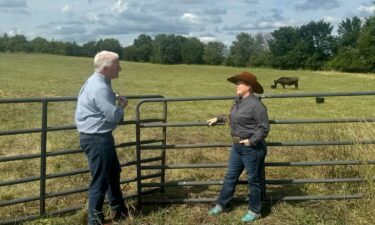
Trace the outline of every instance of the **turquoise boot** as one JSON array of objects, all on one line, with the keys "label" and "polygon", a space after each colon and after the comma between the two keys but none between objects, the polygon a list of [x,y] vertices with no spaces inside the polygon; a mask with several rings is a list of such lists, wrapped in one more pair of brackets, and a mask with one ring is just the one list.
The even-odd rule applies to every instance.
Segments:
[{"label": "turquoise boot", "polygon": [[260,218],[260,214],[257,214],[249,210],[245,216],[243,217],[242,217],[241,221],[244,222],[252,222],[259,218]]},{"label": "turquoise boot", "polygon": [[208,211],[208,215],[213,216],[215,216],[223,212],[223,208],[219,205],[217,205]]}]

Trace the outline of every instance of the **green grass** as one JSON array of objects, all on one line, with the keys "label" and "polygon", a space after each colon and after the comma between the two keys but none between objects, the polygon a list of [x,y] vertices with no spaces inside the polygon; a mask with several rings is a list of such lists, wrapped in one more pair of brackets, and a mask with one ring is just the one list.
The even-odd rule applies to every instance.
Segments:
[{"label": "green grass", "polygon": [[[287,71],[253,68],[236,68],[220,66],[178,65],[160,65],[144,63],[121,62],[122,70],[119,78],[113,81],[113,89],[124,95],[160,94],[166,97],[223,96],[235,95],[235,87],[225,79],[241,71],[249,70],[255,73],[265,89],[266,94],[332,92],[375,91],[375,74],[355,74],[331,72],[297,71]],[[332,201],[281,202],[264,205],[264,217],[254,224],[373,224],[375,220],[374,197],[375,188],[372,181],[375,173],[374,165],[362,166],[281,167],[267,167],[267,179],[279,179],[361,177],[369,181],[363,184],[311,184],[301,185],[269,186],[268,192],[273,195],[307,195],[364,193],[365,197],[361,200]],[[0,54],[0,98],[12,98],[62,96],[76,96],[83,83],[92,72],[92,59],[84,58],[29,54]],[[373,117],[375,109],[373,95],[360,97],[327,97],[324,104],[316,104],[314,98],[280,99],[263,99],[268,109],[270,119],[281,119]],[[234,204],[230,212],[215,218],[209,218],[205,215],[211,204],[184,204],[163,206],[151,205],[142,209],[140,216],[135,216],[121,224],[240,224],[239,219],[246,210],[246,204]],[[292,141],[371,140],[375,135],[374,123],[347,124],[273,125],[267,141]],[[350,146],[292,147],[270,147],[266,161],[271,162],[298,161],[363,160],[375,160],[375,145],[355,145]],[[183,122],[204,121],[218,114],[226,113],[231,101],[174,102],[168,105],[168,121]],[[41,105],[36,103],[7,105],[0,104],[0,130],[41,127]],[[211,127],[168,128],[168,144],[186,144],[230,142],[229,128],[225,126]],[[226,162],[229,150],[223,147],[213,149],[167,150],[167,164],[198,163],[217,163]],[[40,153],[40,134],[28,134],[12,136],[0,136],[0,156]],[[0,164],[0,180],[8,180],[39,175],[39,160],[25,160]],[[186,169],[184,170],[167,170],[166,180],[219,180],[223,178],[225,169]],[[87,167],[85,157],[82,153],[48,158],[47,173],[66,172]],[[49,105],[48,126],[73,124],[75,103],[54,103]],[[47,151],[79,148],[77,131],[62,131],[48,133]],[[196,187],[168,188],[165,195],[160,197],[188,197],[192,198],[217,197],[219,187]],[[39,191],[38,181],[32,183],[0,187],[0,201],[37,195]],[[64,178],[52,179],[47,181],[47,192],[56,192],[77,187],[86,187],[90,177],[86,174]],[[47,212],[86,203],[87,193],[83,193],[65,197],[47,199]],[[37,201],[0,208],[0,219],[38,212],[39,205]],[[49,218],[29,222],[26,224],[83,224],[86,217],[86,209],[71,215]],[[293,87],[273,89],[269,88],[273,81],[282,76],[298,76],[300,80],[300,89],[295,91]],[[115,132],[117,143],[135,140],[134,126],[119,127]],[[141,109],[144,117],[161,117],[161,104],[145,104]],[[118,149],[121,162],[135,160],[134,147]],[[143,129],[143,138],[160,138],[161,134],[160,129]],[[123,179],[136,177],[135,167],[126,167],[121,175]],[[126,119],[134,119],[135,100],[130,100]],[[123,193],[134,193],[136,188],[135,184],[123,185]],[[243,195],[247,193],[247,187],[239,186],[236,195]],[[145,152],[144,157],[155,156],[160,152]]]}]

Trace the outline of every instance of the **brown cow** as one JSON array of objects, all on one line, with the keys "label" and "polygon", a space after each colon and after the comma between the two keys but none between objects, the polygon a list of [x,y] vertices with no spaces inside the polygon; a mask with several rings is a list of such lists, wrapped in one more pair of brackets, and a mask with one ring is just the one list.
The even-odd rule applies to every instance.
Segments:
[{"label": "brown cow", "polygon": [[284,89],[285,87],[285,85],[295,85],[295,89],[298,89],[298,77],[282,77],[276,80],[274,80],[274,85],[271,85],[271,88],[275,89],[277,86],[277,84],[281,84],[283,87]]}]

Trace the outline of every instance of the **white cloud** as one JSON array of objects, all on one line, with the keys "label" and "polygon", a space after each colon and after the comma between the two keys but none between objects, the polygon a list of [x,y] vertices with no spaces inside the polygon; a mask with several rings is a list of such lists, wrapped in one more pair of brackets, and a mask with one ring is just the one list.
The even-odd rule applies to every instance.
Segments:
[{"label": "white cloud", "polygon": [[16,28],[13,28],[7,32],[7,35],[10,36],[20,35],[24,33],[24,31],[20,29]]},{"label": "white cloud", "polygon": [[111,8],[112,12],[113,10],[114,12],[119,14],[127,10],[128,9],[128,5],[125,3],[121,1],[123,0],[119,0],[113,4]]},{"label": "white cloud", "polygon": [[199,37],[199,40],[204,43],[206,43],[216,41],[216,38],[214,37]]},{"label": "white cloud", "polygon": [[88,12],[90,13],[87,13],[85,18],[89,21],[92,22],[99,22],[101,19],[98,14],[99,13],[92,12]]},{"label": "white cloud", "polygon": [[62,9],[61,8],[61,13],[66,14],[71,12],[72,10],[72,6],[67,4],[66,3]]},{"label": "white cloud", "polygon": [[185,13],[181,16],[181,20],[185,22],[187,22],[193,24],[200,24],[200,19],[197,15],[190,13]]},{"label": "white cloud", "polygon": [[339,20],[337,18],[330,16],[324,16],[323,19],[325,22],[335,23]]},{"label": "white cloud", "polygon": [[55,34],[66,35],[77,34],[81,34],[85,33],[86,29],[84,27],[80,26],[68,26],[60,25],[53,28],[53,33]]},{"label": "white cloud", "polygon": [[366,13],[369,13],[370,14],[375,12],[375,5],[361,5],[358,7],[358,11]]}]

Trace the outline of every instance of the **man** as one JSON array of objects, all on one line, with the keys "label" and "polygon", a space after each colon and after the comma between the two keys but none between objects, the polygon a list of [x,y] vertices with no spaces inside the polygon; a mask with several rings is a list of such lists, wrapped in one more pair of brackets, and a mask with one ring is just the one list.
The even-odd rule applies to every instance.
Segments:
[{"label": "man", "polygon": [[96,54],[94,61],[95,71],[84,84],[79,93],[75,115],[75,121],[77,129],[80,133],[80,145],[87,157],[92,179],[89,188],[88,225],[103,224],[104,216],[102,209],[106,192],[110,206],[114,213],[114,218],[126,217],[128,211],[124,203],[120,185],[120,175],[121,169],[115,148],[112,132],[121,121],[124,115],[124,109],[127,105],[126,98],[119,96],[117,106],[116,105],[116,96],[111,87],[111,80],[117,78],[121,69],[119,62],[119,57],[117,53],[107,51],[103,51]]}]

